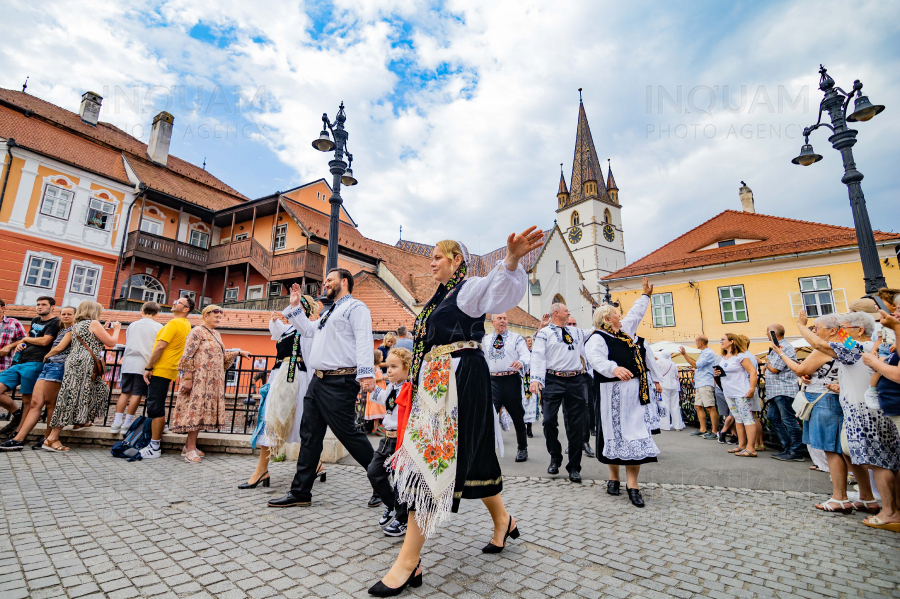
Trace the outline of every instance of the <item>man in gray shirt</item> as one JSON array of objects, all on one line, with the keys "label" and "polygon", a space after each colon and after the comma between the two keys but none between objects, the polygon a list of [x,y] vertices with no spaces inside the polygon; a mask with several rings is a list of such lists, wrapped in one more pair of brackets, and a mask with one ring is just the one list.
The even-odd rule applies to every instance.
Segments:
[{"label": "man in gray shirt", "polygon": [[[791,404],[799,390],[798,378],[785,364],[779,355],[770,350],[766,357],[765,388],[768,406],[767,416],[783,447],[783,452],[770,456],[776,460],[801,462],[805,459],[800,452],[802,435],[802,431]],[[796,361],[796,351],[792,344],[784,341],[785,329],[781,324],[773,324],[768,326],[767,332],[774,332],[785,355]]]},{"label": "man in gray shirt", "polygon": [[408,330],[406,326],[399,326],[397,329],[397,334],[398,340],[394,347],[403,348],[407,349],[412,352],[414,346],[412,337],[408,335]]}]

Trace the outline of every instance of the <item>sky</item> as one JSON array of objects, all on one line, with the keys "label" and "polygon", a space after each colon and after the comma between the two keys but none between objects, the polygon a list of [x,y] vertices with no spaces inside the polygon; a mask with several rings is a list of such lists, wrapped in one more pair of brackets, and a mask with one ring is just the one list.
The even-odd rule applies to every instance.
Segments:
[{"label": "sky", "polygon": [[874,228],[900,231],[896,169],[900,123],[900,2],[617,2],[358,0],[269,2],[98,0],[91,2],[0,0],[6,38],[0,46],[0,87],[20,89],[27,76],[27,92],[76,112],[83,92],[90,90],[104,96],[100,117],[147,142],[153,115],[165,109],[176,117],[170,153],[206,168],[249,198],[260,197],[330,175],[327,156],[311,148],[325,112],[333,120],[339,104],[345,103],[354,173],[360,184],[342,191],[345,205],[364,235],[391,244],[402,238],[429,243],[445,238],[461,239],[477,254],[502,246],[508,234],[535,225],[548,229],[555,217],[560,165],[570,181],[580,87],[601,164],[610,158],[619,191],[628,261],[634,261],[726,209],[741,210],[737,192],[743,180],[753,191],[758,213],[853,227],[839,153],[830,147],[824,126],[809,139],[824,160],[807,168],[790,164],[802,145],[802,128],[815,123],[822,94],[817,87],[821,62],[844,90],[860,78],[871,101],[888,107],[871,122],[861,123],[854,153]]}]

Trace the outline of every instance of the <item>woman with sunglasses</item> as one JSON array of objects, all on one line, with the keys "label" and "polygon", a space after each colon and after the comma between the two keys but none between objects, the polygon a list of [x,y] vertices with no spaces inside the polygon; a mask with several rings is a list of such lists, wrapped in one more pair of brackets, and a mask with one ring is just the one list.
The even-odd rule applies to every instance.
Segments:
[{"label": "woman with sunglasses", "polygon": [[219,332],[215,330],[221,321],[225,311],[215,305],[205,307],[202,313],[202,324],[193,328],[186,338],[184,352],[178,364],[178,370],[182,372],[179,391],[171,417],[170,430],[175,433],[188,433],[183,455],[188,462],[201,462],[202,453],[195,446],[200,429],[221,428],[225,423],[225,373],[238,355],[249,358],[250,354],[245,351],[225,351]]}]

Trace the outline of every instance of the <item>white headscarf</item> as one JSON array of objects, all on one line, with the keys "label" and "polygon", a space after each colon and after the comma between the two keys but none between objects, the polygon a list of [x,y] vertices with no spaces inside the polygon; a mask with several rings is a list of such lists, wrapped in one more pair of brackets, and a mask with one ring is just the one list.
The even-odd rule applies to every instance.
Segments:
[{"label": "white headscarf", "polygon": [[677,389],[680,384],[678,376],[678,369],[672,360],[670,351],[662,349],[656,352],[656,356],[658,361],[658,367],[663,379],[659,381],[661,386],[666,389]]},{"label": "white headscarf", "polygon": [[461,248],[462,256],[464,262],[470,269],[473,265],[471,261],[470,255],[465,244],[458,240],[455,240]]}]

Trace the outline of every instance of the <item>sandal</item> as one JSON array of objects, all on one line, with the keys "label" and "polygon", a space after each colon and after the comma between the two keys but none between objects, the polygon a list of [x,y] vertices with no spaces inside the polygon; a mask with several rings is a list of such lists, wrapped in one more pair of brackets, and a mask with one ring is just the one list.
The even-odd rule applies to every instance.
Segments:
[{"label": "sandal", "polygon": [[[185,447],[183,447],[181,453],[181,457],[186,457],[187,453]],[[201,457],[205,457],[205,453],[201,451],[197,448],[196,450],[200,456]]]},{"label": "sandal", "polygon": [[736,447],[734,448],[728,450],[727,449],[728,453],[735,454],[746,450]]},{"label": "sandal", "polygon": [[[878,500],[874,500],[866,501],[861,500],[852,502],[854,509],[861,512],[866,512],[870,514],[876,514],[880,513],[881,509],[877,501]],[[871,505],[874,504],[874,507]]]},{"label": "sandal", "polygon": [[94,423],[88,423],[84,424],[77,424],[73,426],[73,430],[80,430],[86,428],[92,427]]},{"label": "sandal", "polygon": [[815,471],[824,472],[818,466],[814,465],[809,467],[810,470]]},{"label": "sandal", "polygon": [[195,449],[188,452],[185,456],[185,461],[192,463],[196,463],[201,462],[201,456],[198,450]]},{"label": "sandal", "polygon": [[68,452],[69,448],[62,445],[62,444],[58,439],[53,442],[49,444],[46,441],[42,444],[41,449],[54,452]]},{"label": "sandal", "polygon": [[896,522],[887,523],[883,522],[876,516],[871,516],[861,521],[867,526],[874,528],[883,529],[895,532],[900,532],[900,523]]},{"label": "sandal", "polygon": [[753,452],[753,453],[745,449],[745,450],[739,452],[735,454],[737,458],[738,457],[749,457],[754,458],[758,457],[757,453]]},{"label": "sandal", "polygon": [[[823,503],[815,505],[815,509],[822,511],[840,513],[846,515],[852,514],[853,508],[853,504],[849,501],[843,501],[832,498]],[[840,506],[835,509],[834,505]]]}]

